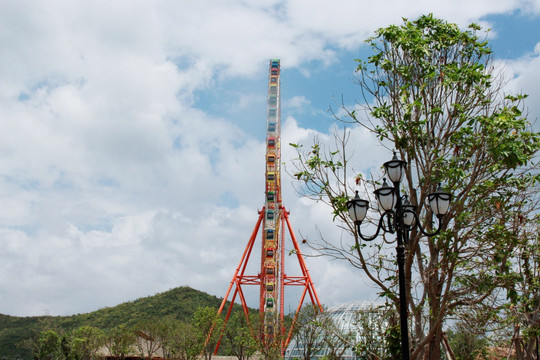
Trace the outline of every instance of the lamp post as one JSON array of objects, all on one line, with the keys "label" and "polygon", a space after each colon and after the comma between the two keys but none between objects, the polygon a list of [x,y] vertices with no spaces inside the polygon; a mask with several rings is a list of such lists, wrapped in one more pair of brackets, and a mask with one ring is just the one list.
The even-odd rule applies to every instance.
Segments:
[{"label": "lamp post", "polygon": [[369,202],[360,198],[357,190],[355,198],[348,201],[347,206],[349,214],[354,222],[356,234],[365,241],[372,241],[378,236],[381,229],[385,232],[396,233],[399,286],[400,310],[401,350],[403,360],[410,360],[409,348],[406,293],[404,268],[405,260],[405,246],[409,239],[409,232],[417,227],[425,236],[436,236],[441,230],[442,219],[447,212],[450,204],[451,194],[443,191],[439,185],[436,191],[427,196],[428,206],[438,219],[438,226],[435,232],[428,232],[422,227],[415,207],[411,204],[407,195],[400,196],[400,185],[407,163],[397,158],[395,151],[393,159],[383,164],[386,174],[393,185],[391,187],[384,178],[382,187],[374,191],[382,212],[376,232],[373,236],[366,236],[361,233],[361,223],[366,218]]}]

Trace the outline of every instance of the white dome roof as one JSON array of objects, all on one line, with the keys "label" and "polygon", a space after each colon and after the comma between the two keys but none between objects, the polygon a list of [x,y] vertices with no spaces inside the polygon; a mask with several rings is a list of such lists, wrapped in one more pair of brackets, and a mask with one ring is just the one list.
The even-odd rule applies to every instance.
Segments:
[{"label": "white dome roof", "polygon": [[[362,310],[377,309],[381,304],[370,302],[349,302],[332,307],[327,309],[326,312],[334,322],[342,333],[346,333],[351,332],[356,334],[356,341],[358,342],[360,338],[359,330],[357,322],[358,316],[358,312]],[[298,347],[303,347],[303,344],[298,345],[294,338],[290,343],[285,353],[285,360],[298,359],[303,350]],[[353,360],[357,358],[350,347],[349,347],[342,356],[342,359]],[[317,358],[325,356],[328,352],[326,350],[322,350],[316,357]]]}]

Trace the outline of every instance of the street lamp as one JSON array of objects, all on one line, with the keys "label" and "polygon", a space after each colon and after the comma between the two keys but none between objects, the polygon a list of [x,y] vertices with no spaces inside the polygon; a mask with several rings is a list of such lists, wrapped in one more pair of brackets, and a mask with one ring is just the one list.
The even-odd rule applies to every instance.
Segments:
[{"label": "street lamp", "polygon": [[430,209],[438,219],[438,226],[435,232],[427,232],[422,226],[415,206],[411,204],[408,195],[400,196],[400,183],[407,165],[406,161],[398,159],[394,151],[393,159],[383,164],[386,173],[393,186],[388,185],[385,177],[382,187],[374,191],[382,212],[375,235],[365,237],[361,232],[361,223],[366,217],[369,206],[369,202],[360,198],[357,190],[355,198],[348,201],[347,206],[349,214],[354,222],[356,234],[366,241],[372,241],[378,236],[381,229],[385,232],[396,233],[397,239],[397,256],[399,279],[400,313],[401,343],[402,359],[409,360],[409,347],[407,313],[404,267],[405,261],[405,250],[404,243],[408,242],[410,231],[417,227],[425,236],[436,236],[441,230],[442,219],[449,209],[451,194],[443,191],[439,184],[437,190],[427,196],[427,202]]}]

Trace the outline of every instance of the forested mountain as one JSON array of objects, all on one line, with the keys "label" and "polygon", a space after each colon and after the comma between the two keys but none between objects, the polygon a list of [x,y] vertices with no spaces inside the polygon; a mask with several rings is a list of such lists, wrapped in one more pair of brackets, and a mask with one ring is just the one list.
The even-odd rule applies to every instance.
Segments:
[{"label": "forested mountain", "polygon": [[213,307],[217,309],[220,305],[222,300],[216,297],[189,287],[179,287],[162,293],[128,302],[112,307],[105,308],[89,313],[66,316],[51,316],[17,317],[0,314],[0,359],[6,358],[11,359],[17,354],[28,355],[17,346],[23,341],[35,338],[42,330],[53,329],[59,332],[67,332],[82,326],[93,326],[104,329],[111,328],[122,324],[131,325],[149,318],[163,317],[172,315],[181,320],[189,320],[199,307]]}]

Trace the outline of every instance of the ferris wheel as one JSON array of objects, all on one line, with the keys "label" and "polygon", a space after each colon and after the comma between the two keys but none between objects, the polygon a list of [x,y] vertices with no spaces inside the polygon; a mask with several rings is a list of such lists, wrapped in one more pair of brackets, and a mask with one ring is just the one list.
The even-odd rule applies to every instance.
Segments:
[{"label": "ferris wheel", "polygon": [[[307,295],[313,304],[322,312],[322,308],[289,220],[289,213],[282,204],[281,191],[281,106],[280,95],[281,65],[279,59],[271,59],[269,66],[266,127],[265,184],[265,196],[264,207],[259,213],[259,217],[226,293],[218,312],[221,314],[234,287],[234,291],[225,318],[225,326],[229,318],[234,303],[238,296],[246,317],[250,313],[242,287],[246,285],[260,285],[259,307],[262,323],[260,336],[268,341],[277,340],[283,354],[291,338],[294,321]],[[284,327],[285,286],[296,286],[302,289],[299,303],[297,307],[293,322],[288,330]],[[285,247],[286,233],[290,239],[300,268],[301,275],[291,276],[285,273]],[[245,273],[259,232],[262,226],[261,243],[260,272],[256,275],[249,275]],[[220,340],[215,349],[216,354],[220,344]]]}]

